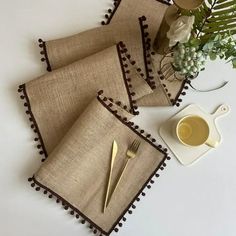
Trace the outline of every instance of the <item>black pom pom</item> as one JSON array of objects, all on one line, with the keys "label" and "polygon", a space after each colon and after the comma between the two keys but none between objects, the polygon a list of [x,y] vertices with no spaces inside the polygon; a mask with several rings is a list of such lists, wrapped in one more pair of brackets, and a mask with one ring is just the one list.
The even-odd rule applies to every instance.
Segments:
[{"label": "black pom pom", "polygon": [[161,176],[159,174],[155,174],[155,175],[157,178]]},{"label": "black pom pom", "polygon": [[30,183],[33,179],[34,178],[28,178],[28,180]]},{"label": "black pom pom", "polygon": [[98,95],[102,95],[104,91],[102,90],[101,89],[98,93]]},{"label": "black pom pom", "polygon": [[123,221],[125,222],[126,221],[126,217],[123,217]]},{"label": "black pom pom", "polygon": [[32,182],[31,187],[35,187],[35,183],[33,183]]},{"label": "black pom pom", "polygon": [[144,17],[143,15],[140,19],[143,21],[147,20],[146,19],[145,15]]},{"label": "black pom pom", "polygon": [[51,193],[48,197],[51,199],[53,196]]},{"label": "black pom pom", "polygon": [[47,194],[47,190],[43,190],[45,191],[42,193]]},{"label": "black pom pom", "polygon": [[79,219],[79,214],[76,214],[76,218]]},{"label": "black pom pom", "polygon": [[40,191],[40,187],[36,187],[35,191],[36,189],[36,191]]}]

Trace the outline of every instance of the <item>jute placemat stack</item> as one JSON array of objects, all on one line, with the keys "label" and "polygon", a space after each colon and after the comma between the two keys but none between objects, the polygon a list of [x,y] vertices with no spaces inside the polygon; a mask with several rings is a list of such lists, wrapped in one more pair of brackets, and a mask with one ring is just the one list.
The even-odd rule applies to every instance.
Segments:
[{"label": "jute placemat stack", "polygon": [[[23,100],[32,128],[36,134],[35,140],[38,144],[39,153],[43,155],[43,163],[38,171],[29,180],[36,191],[43,189],[44,194],[48,194],[49,198],[53,198],[84,224],[88,222],[93,233],[103,235],[109,235],[113,230],[117,231],[126,219],[125,213],[132,214],[132,209],[136,209],[135,202],[140,200],[140,196],[145,194],[145,188],[149,189],[154,182],[153,177],[159,177],[158,171],[163,170],[166,165],[165,161],[170,159],[167,154],[167,150],[160,145],[155,144],[156,140],[149,134],[130,121],[134,115],[138,115],[138,106],[165,106],[178,105],[180,101],[180,96],[185,85],[185,81],[164,81],[157,72],[159,56],[152,51],[152,43],[159,28],[168,3],[154,0],[114,0],[114,9],[109,9],[106,20],[102,22],[103,26],[65,38],[47,41],[39,40],[43,56],[42,61],[46,61],[47,67],[50,72],[18,87]],[[125,160],[125,152],[134,139],[139,139],[142,143],[137,157],[131,164],[105,214],[102,213],[102,209],[110,160],[112,142],[116,139],[119,149],[113,175],[117,176]]]}]

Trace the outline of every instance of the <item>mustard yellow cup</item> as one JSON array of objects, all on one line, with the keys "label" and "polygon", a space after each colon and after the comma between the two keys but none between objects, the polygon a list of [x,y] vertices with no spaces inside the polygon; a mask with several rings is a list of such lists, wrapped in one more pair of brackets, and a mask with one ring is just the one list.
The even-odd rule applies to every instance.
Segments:
[{"label": "mustard yellow cup", "polygon": [[210,138],[210,129],[209,125],[207,121],[201,117],[196,115],[189,115],[185,117],[176,122],[174,130],[177,138],[183,145],[190,147],[197,147],[202,145],[205,144],[213,148],[215,148],[219,145],[218,141],[212,140]]}]

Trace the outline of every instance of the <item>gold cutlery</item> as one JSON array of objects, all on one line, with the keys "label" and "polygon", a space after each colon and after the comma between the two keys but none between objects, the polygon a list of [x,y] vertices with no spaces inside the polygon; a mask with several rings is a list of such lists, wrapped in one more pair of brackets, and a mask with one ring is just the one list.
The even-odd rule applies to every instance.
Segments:
[{"label": "gold cutlery", "polygon": [[141,143],[139,140],[134,140],[133,142],[128,149],[126,153],[126,157],[127,159],[123,167],[122,171],[121,171],[117,182],[116,183],[116,184],[111,194],[108,202],[106,203],[108,204],[103,206],[106,207],[109,205],[109,204],[113,195],[117,189],[120,183],[125,171],[127,168],[128,164],[130,160],[135,158],[137,155],[137,153]]},{"label": "gold cutlery", "polygon": [[110,168],[108,181],[107,186],[105,200],[104,202],[103,213],[105,213],[105,210],[107,205],[108,197],[110,190],[111,179],[113,170],[113,168],[115,160],[118,150],[118,146],[116,141],[115,140],[113,141],[112,152],[111,159]]}]

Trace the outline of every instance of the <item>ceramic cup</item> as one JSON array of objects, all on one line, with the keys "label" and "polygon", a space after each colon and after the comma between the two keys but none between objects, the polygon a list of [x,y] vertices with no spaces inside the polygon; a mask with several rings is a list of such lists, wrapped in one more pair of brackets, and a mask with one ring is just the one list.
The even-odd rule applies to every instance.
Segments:
[{"label": "ceramic cup", "polygon": [[184,145],[190,147],[197,147],[201,145],[205,144],[211,147],[215,148],[219,145],[218,141],[212,140],[210,138],[210,128],[208,122],[203,118],[199,116],[195,115],[188,115],[177,121],[174,127],[174,131],[175,135],[180,142]]}]

